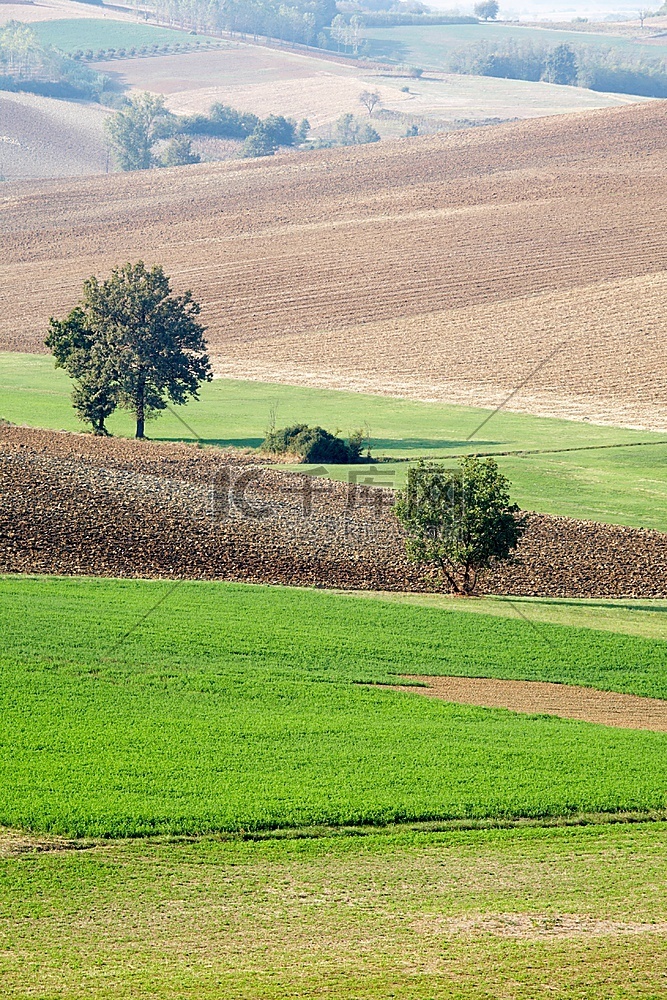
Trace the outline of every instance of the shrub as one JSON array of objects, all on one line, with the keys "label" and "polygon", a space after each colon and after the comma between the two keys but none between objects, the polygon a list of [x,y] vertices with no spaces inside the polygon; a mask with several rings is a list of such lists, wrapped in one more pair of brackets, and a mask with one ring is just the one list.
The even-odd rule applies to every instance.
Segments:
[{"label": "shrub", "polygon": [[262,444],[260,450],[269,453],[294,456],[305,463],[355,464],[370,459],[370,453],[365,460],[361,456],[364,444],[364,435],[361,430],[351,434],[347,443],[319,426],[311,427],[305,424],[299,424],[270,432]]}]

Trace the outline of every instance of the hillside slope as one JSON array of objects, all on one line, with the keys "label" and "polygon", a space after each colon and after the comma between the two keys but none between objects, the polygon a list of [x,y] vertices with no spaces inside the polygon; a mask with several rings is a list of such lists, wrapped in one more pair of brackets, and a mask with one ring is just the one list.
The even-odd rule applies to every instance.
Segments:
[{"label": "hillside slope", "polygon": [[667,402],[662,314],[667,296],[667,237],[664,230],[667,109],[663,101],[645,104],[366,147],[144,173],[3,186],[0,238],[0,348],[40,351],[48,314],[63,312],[76,301],[83,277],[131,258],[163,263],[178,288],[190,287],[202,302],[218,373],[494,406],[528,377],[509,405],[512,409],[667,429]]},{"label": "hillside slope", "polygon": [[92,103],[59,100],[26,93],[3,92],[0,97],[0,172],[7,181],[105,173],[113,168],[103,128],[104,119],[110,114],[108,110]]}]

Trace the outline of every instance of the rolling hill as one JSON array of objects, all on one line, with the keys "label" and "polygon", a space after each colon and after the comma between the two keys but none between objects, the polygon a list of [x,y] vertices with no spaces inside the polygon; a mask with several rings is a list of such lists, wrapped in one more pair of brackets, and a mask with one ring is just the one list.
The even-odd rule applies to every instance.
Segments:
[{"label": "rolling hill", "polygon": [[68,310],[77,299],[83,278],[131,258],[162,263],[178,289],[190,287],[202,302],[217,374],[352,389],[483,406],[496,405],[522,384],[507,406],[515,410],[661,429],[667,428],[664,339],[661,316],[667,291],[667,240],[663,229],[666,109],[661,101],[364,147],[133,174],[4,185],[0,237],[0,348],[40,352],[48,316]]}]

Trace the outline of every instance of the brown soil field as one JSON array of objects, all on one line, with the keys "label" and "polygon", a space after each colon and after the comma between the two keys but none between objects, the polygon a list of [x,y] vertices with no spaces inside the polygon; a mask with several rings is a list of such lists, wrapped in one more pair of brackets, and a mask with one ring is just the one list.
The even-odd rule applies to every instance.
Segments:
[{"label": "brown soil field", "polygon": [[4,185],[0,212],[0,349],[40,351],[49,314],[63,314],[77,300],[83,278],[131,258],[162,263],[178,289],[190,287],[201,303],[217,373],[232,376],[337,387],[486,406],[498,404],[542,363],[508,405],[514,410],[667,430],[667,351],[662,323],[667,293],[667,236],[662,221],[667,203],[662,181],[667,165],[667,107],[663,101],[368,146],[126,175]]},{"label": "brown soil field", "polygon": [[667,732],[667,701],[578,686],[536,681],[521,681],[486,678],[411,676],[405,678],[428,686],[395,686],[396,690],[419,694],[458,704],[468,704],[483,707],[505,708],[514,712],[533,714],[545,714],[574,719],[615,727]]},{"label": "brown soil field", "polygon": [[[35,430],[2,424],[0,428],[0,572],[76,574],[101,576],[215,579],[361,590],[430,591],[435,585],[420,568],[406,561],[402,533],[391,511],[392,491],[359,487],[254,466],[252,454],[186,445],[166,445]],[[533,514],[514,561],[491,572],[483,582],[482,592],[527,596],[595,597],[667,597],[667,534]]]},{"label": "brown soil field", "polygon": [[84,102],[71,102],[22,93],[0,92],[0,171],[5,181],[32,178],[48,178],[103,173],[108,169],[112,169],[102,123],[111,112],[95,104]]}]

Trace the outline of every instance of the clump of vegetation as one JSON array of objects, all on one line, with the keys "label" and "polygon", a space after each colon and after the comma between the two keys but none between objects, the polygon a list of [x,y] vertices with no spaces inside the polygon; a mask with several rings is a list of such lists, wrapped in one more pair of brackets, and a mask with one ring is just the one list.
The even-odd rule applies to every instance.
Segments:
[{"label": "clump of vegetation", "polygon": [[319,426],[311,427],[305,424],[298,424],[286,428],[270,431],[259,449],[266,453],[292,457],[297,461],[305,463],[356,464],[372,461],[369,447],[367,447],[366,456],[362,456],[365,440],[364,432],[359,430],[351,434],[347,442]]},{"label": "clump of vegetation", "polygon": [[0,31],[0,88],[7,90],[20,90],[54,97],[98,100],[109,78],[91,70],[82,64],[81,58],[71,58],[64,55],[51,46],[44,46],[31,27],[15,20],[8,22]]},{"label": "clump of vegetation", "polygon": [[233,108],[217,103],[212,106],[208,116],[200,114],[181,117],[169,112],[162,96],[143,93],[128,99],[122,97],[122,105],[115,116],[107,121],[105,125],[116,164],[124,171],[148,169],[155,167],[186,165],[199,162],[200,158],[191,148],[192,138],[197,136],[245,140],[241,153],[245,157],[266,156],[273,155],[279,147],[292,147],[305,142],[311,126],[305,118],[299,125],[293,119],[272,115],[263,120],[252,114],[240,112]]},{"label": "clump of vegetation", "polygon": [[197,321],[200,309],[189,291],[181,296],[172,296],[169,280],[159,265],[149,270],[140,262],[115,269],[104,283],[93,276],[84,283],[82,300],[63,321],[51,318],[45,343],[54,355],[57,367],[64,368],[75,381],[73,404],[80,418],[91,425],[95,434],[106,435],[105,420],[119,406],[131,411],[136,419],[136,438],[145,437],[145,420],[167,407],[167,400],[180,405],[190,398],[198,398],[199,383],[212,379],[203,328]]},{"label": "clump of vegetation", "polygon": [[480,573],[494,563],[508,559],[524,533],[525,521],[516,505],[510,502],[510,484],[493,459],[481,460],[475,457],[466,457],[460,460],[458,469],[447,469],[444,465],[421,463],[409,470],[406,488],[399,496],[394,511],[407,533],[406,550],[410,559],[434,567],[438,575],[449,584],[456,594],[472,594],[476,588]]}]

